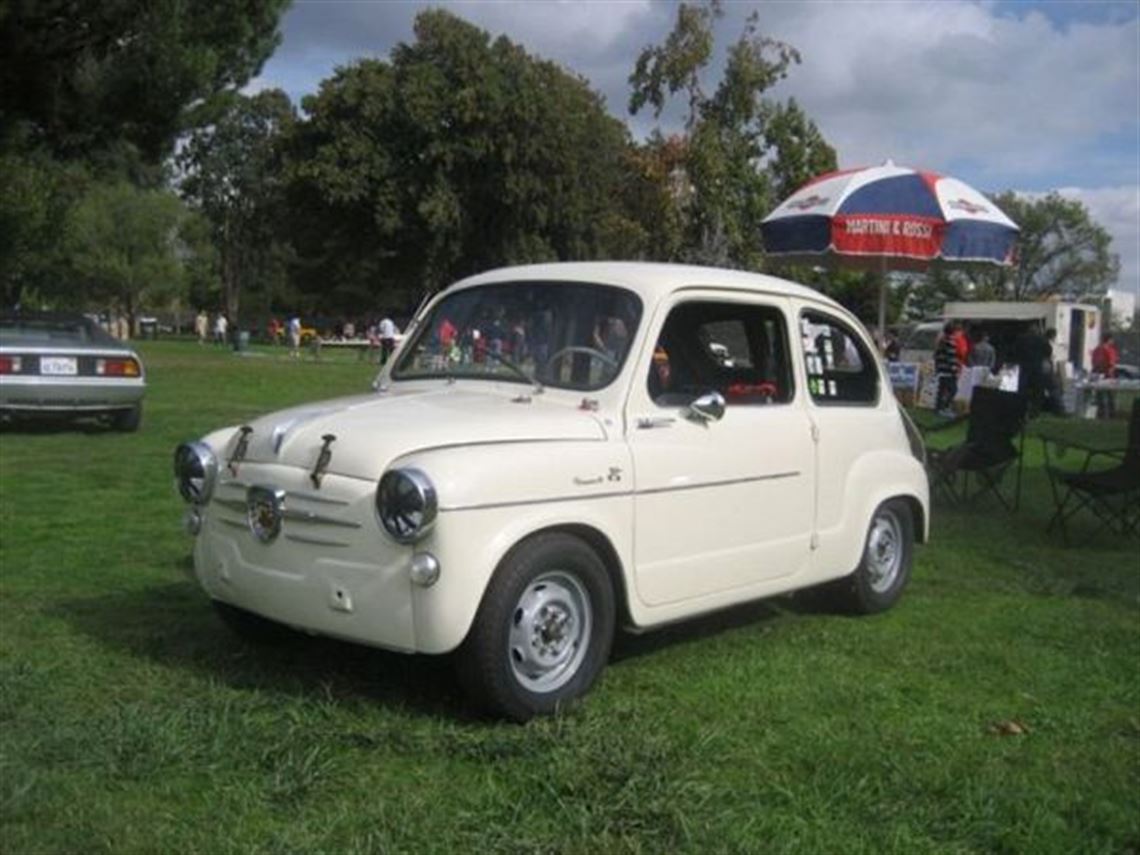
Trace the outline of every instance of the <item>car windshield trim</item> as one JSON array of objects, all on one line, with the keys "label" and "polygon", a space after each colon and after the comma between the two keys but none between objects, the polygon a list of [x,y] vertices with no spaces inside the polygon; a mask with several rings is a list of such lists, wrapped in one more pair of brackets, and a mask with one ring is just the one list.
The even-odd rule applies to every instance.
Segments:
[{"label": "car windshield trim", "polygon": [[617,286],[586,281],[515,280],[487,284],[446,292],[415,327],[390,376],[395,381],[442,379],[453,381],[470,379],[527,384],[539,389],[547,388],[594,392],[609,386],[619,375],[627,360],[642,316],[642,301],[634,291]]}]

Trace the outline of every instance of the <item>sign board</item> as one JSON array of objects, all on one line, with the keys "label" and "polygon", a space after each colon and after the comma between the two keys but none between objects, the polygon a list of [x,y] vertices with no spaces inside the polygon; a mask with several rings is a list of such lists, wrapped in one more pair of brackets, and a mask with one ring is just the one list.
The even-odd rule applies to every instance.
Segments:
[{"label": "sign board", "polygon": [[920,367],[918,363],[887,362],[887,369],[889,378],[896,397],[904,406],[913,406],[918,396],[920,380]]},{"label": "sign board", "polygon": [[919,382],[919,363],[887,362],[887,368],[892,387],[897,390],[907,389],[913,392],[917,391]]}]

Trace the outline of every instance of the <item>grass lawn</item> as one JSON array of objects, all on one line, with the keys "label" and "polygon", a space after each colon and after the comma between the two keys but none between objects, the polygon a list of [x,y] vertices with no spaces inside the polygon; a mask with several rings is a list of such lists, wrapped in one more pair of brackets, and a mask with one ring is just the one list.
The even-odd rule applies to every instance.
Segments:
[{"label": "grass lawn", "polygon": [[444,660],[394,655],[320,640],[269,651],[242,646],[216,619],[205,597],[186,577],[191,540],[179,530],[183,506],[171,487],[170,460],[176,442],[284,405],[366,389],[375,369],[344,353],[296,362],[264,349],[247,358],[190,343],[142,343],[150,381],[142,431],[135,436],[75,427],[0,431],[0,853],[620,852],[1140,852],[1140,544],[1113,539],[1066,550],[1042,533],[1052,505],[1037,443],[1030,442],[1022,509],[1011,516],[990,503],[957,511],[936,504],[931,543],[919,550],[913,582],[898,609],[879,617],[854,619],[813,612],[789,598],[759,603],[654,634],[619,638],[614,658],[589,700],[567,715],[520,726],[480,720],[465,706]]}]

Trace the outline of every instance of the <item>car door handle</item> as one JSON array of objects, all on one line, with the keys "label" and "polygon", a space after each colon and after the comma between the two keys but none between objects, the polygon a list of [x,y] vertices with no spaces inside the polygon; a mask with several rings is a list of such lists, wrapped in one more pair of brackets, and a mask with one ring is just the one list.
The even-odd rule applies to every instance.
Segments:
[{"label": "car door handle", "polygon": [[638,419],[636,424],[639,429],[650,429],[667,427],[671,427],[676,421],[675,417],[663,416],[655,416],[653,417],[642,417]]}]

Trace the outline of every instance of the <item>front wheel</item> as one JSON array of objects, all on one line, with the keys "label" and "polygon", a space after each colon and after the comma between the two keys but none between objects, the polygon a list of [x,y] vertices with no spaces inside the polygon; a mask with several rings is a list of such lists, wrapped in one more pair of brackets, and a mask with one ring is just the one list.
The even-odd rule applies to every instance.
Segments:
[{"label": "front wheel", "polygon": [[471,629],[458,655],[459,677],[475,700],[490,712],[521,722],[537,715],[552,713],[589,691],[608,659],[615,625],[614,589],[604,564],[587,544],[575,537],[557,532],[535,536],[515,548],[504,560],[492,578]]},{"label": "front wheel", "polygon": [[911,574],[914,546],[914,524],[912,511],[906,501],[897,498],[888,500],[876,508],[869,525],[860,562],[854,573],[834,583],[832,592],[839,607],[852,613],[869,614],[880,612],[890,608],[901,596]]}]

